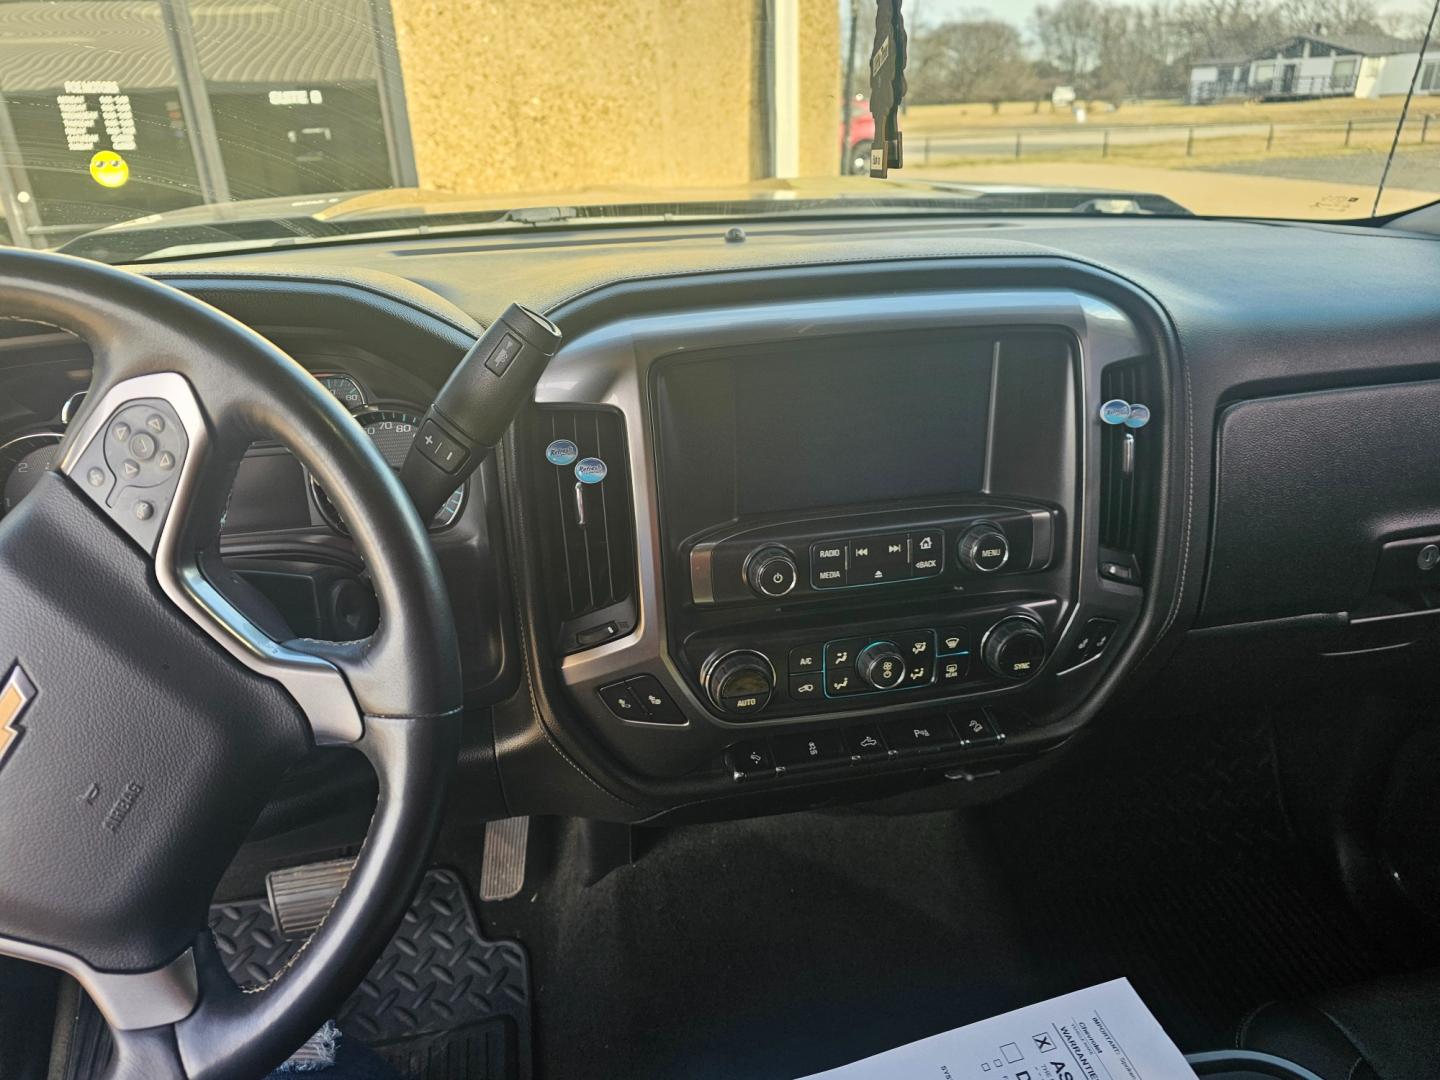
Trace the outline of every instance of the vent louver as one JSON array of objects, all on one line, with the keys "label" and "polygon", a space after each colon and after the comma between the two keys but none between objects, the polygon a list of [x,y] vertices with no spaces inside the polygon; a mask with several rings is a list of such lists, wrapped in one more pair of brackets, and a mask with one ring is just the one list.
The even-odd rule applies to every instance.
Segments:
[{"label": "vent louver", "polygon": [[[533,432],[531,488],[546,591],[561,652],[573,652],[627,633],[634,628],[635,548],[625,428],[622,414],[607,408],[544,408],[537,410]],[[577,478],[575,464],[557,465],[547,462],[546,449],[557,440],[570,440],[577,446],[576,459],[598,458],[606,464],[605,478],[597,484],[582,484]]]},{"label": "vent louver", "polygon": [[[1135,432],[1123,425],[1103,428],[1101,448],[1100,543],[1102,574],[1122,580],[1142,581],[1144,568],[1140,561],[1152,522],[1153,472],[1157,464],[1154,449],[1160,437],[1160,422],[1147,363],[1140,361],[1111,365],[1102,372],[1102,400],[1120,399],[1132,403],[1144,403],[1153,409],[1150,425]],[[1127,450],[1127,438],[1132,440]]]}]

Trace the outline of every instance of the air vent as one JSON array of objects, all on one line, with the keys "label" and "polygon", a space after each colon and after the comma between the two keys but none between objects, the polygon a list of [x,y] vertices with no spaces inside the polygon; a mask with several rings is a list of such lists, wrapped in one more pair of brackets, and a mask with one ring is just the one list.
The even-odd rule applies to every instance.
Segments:
[{"label": "air vent", "polygon": [[[604,408],[541,409],[536,412],[528,472],[541,552],[541,567],[559,650],[568,653],[597,645],[629,632],[635,626],[635,543],[624,419],[617,411]],[[580,481],[581,472],[592,479],[599,470],[587,458],[604,462],[603,479],[592,484]],[[573,455],[565,443],[574,443]],[[553,446],[561,453],[547,453]]]},{"label": "air vent", "polygon": [[1118,399],[1131,403],[1144,403],[1153,411],[1149,425],[1135,431],[1124,425],[1103,427],[1101,448],[1100,567],[1103,576],[1138,583],[1143,580],[1144,568],[1141,559],[1153,520],[1151,502],[1161,420],[1148,365],[1144,360],[1111,365],[1102,372],[1102,401]]}]

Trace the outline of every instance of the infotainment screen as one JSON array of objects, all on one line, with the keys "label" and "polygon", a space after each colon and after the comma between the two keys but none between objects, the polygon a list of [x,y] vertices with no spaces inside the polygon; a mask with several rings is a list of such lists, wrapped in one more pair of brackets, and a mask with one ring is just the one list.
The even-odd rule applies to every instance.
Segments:
[{"label": "infotainment screen", "polygon": [[669,364],[660,379],[662,459],[668,493],[698,511],[697,501],[711,502],[709,521],[812,508],[978,492],[983,488],[994,339],[920,335],[894,340],[876,336]]},{"label": "infotainment screen", "polygon": [[991,362],[988,349],[978,343],[958,348],[954,342],[889,350],[878,345],[862,351],[792,357],[747,359],[736,364],[737,508],[741,515],[853,502],[879,501],[979,491],[983,485]]}]

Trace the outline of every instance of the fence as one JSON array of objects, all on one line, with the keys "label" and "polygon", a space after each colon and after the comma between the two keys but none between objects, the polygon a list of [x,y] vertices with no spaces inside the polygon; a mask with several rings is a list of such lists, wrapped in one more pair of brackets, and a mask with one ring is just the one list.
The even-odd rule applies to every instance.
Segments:
[{"label": "fence", "polygon": [[[1170,153],[1192,157],[1216,150],[1275,153],[1299,150],[1310,156],[1332,149],[1337,152],[1365,148],[1388,149],[1398,120],[1396,116],[1300,123],[1222,123],[1206,125],[1080,125],[917,133],[907,136],[907,156],[915,155],[923,166],[956,159],[1046,157],[1106,158],[1134,154],[1141,156]],[[1410,114],[1401,137],[1402,146],[1432,145],[1440,150],[1440,114]]]},{"label": "fence", "polygon": [[1190,104],[1206,104],[1229,100],[1244,100],[1251,99],[1272,100],[1297,98],[1348,97],[1354,95],[1358,82],[1357,75],[1282,76],[1260,81],[1225,80],[1191,83],[1187,99]]}]

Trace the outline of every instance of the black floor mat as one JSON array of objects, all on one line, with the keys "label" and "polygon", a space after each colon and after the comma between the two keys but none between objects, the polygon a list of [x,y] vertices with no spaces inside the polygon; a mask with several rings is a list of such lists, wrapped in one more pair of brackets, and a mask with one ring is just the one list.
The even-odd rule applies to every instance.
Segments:
[{"label": "black floor mat", "polygon": [[[345,1035],[366,1042],[411,1080],[529,1080],[532,1074],[529,964],[524,949],[514,941],[490,941],[483,938],[461,879],[446,869],[428,871],[399,930],[360,988],[345,1005],[336,1021]],[[264,983],[284,966],[301,944],[282,938],[266,900],[250,900],[212,907],[211,927],[228,970],[240,985]],[[84,1071],[68,1074],[78,1080],[92,1076],[95,1065],[110,1060],[109,1038],[97,1011],[87,1001],[76,1024],[77,1045],[84,1048]]]},{"label": "black floor mat", "polygon": [[1234,1021],[1257,1003],[1369,978],[1386,967],[1363,923],[1329,879],[1306,861],[1291,840],[1276,792],[1266,727],[1256,717],[1210,717],[1142,721],[1073,751],[1073,759],[1005,802],[981,811],[894,817],[806,814],[673,830],[640,860],[586,890],[566,867],[533,894],[484,908],[488,927],[533,944],[540,1076],[585,1077],[788,1080],[1115,976],[1127,976],[1181,1046],[1190,1050],[1228,1046]]}]

